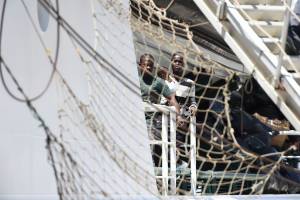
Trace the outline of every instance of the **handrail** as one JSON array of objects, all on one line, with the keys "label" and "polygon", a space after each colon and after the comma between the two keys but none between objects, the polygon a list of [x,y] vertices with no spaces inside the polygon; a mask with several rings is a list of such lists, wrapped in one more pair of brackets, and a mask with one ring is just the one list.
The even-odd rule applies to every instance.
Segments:
[{"label": "handrail", "polygon": [[[289,21],[290,17],[290,13],[288,7],[292,6],[291,5],[291,0],[287,0],[287,5],[284,6],[286,7],[285,9],[284,22],[281,34],[280,42],[281,44],[281,48],[284,49],[285,49],[288,32]],[[280,53],[277,64],[276,74],[274,80],[273,86],[276,88],[280,87],[279,86],[281,75],[281,69],[283,62],[283,58],[286,52],[280,51]]]},{"label": "handrail", "polygon": [[[152,104],[144,101],[144,108],[145,112],[158,112],[162,113],[162,127],[161,136],[162,140],[161,142],[157,141],[151,142],[151,144],[160,144],[162,147],[162,176],[156,176],[156,178],[162,178],[162,194],[167,197],[168,193],[169,184],[168,179],[170,179],[170,189],[171,194],[176,194],[176,116],[175,107],[171,107],[163,105],[156,104]],[[170,143],[168,140],[168,118],[170,115]],[[168,157],[168,153],[170,150],[170,166],[171,172],[169,177]]]},{"label": "handrail", "polygon": [[[212,1],[204,0],[194,0],[195,3],[217,31],[223,38],[226,43],[230,46],[243,63],[247,72],[251,73],[266,93],[278,107],[295,128],[296,130],[300,131],[300,109],[299,105],[300,97],[299,90],[300,92],[300,87],[292,76],[287,71],[285,68],[281,68],[282,80],[281,84],[286,90],[276,90],[273,86],[270,78],[273,78],[276,74],[277,59],[258,36],[239,12],[238,8],[233,5],[229,0],[225,0],[227,5],[226,10],[226,21],[220,21],[216,15],[213,8],[211,8]],[[216,7],[218,5],[212,5]]]},{"label": "handrail", "polygon": [[[169,193],[172,195],[176,195],[176,179],[178,171],[176,168],[176,123],[176,116],[175,107],[171,107],[163,105],[156,104],[152,104],[144,101],[145,112],[158,112],[162,113],[162,130],[161,134],[162,141],[152,141],[151,144],[162,144],[162,171],[161,176],[155,176],[162,179],[162,193],[165,197]],[[193,195],[195,195],[197,186],[196,155],[196,117],[191,115],[190,120],[190,124],[189,128],[190,136],[190,147],[191,149],[190,153],[191,161],[190,165],[191,169],[190,168],[191,182],[191,191]],[[170,126],[170,130],[168,133],[168,118],[170,115],[170,121],[169,119]],[[168,164],[169,159],[167,154],[170,153],[170,170]],[[169,187],[168,182],[170,178],[170,192],[167,191]],[[170,134],[170,141],[168,141],[168,134]]]},{"label": "handrail", "polygon": [[[254,180],[254,181],[266,179],[264,174],[256,174],[246,173],[248,174],[242,173],[229,172],[217,171],[208,170],[206,171],[198,170],[197,173],[197,178],[205,179],[210,178],[212,177],[217,179],[218,178],[228,179],[233,178],[233,177],[237,179],[244,178],[248,181]],[[185,168],[187,169],[181,169],[176,171],[177,175],[186,176],[190,176],[191,174],[191,169],[189,168]],[[162,169],[159,167],[155,167],[155,173],[159,175],[162,174]]]},{"label": "handrail", "polygon": [[294,136],[300,136],[300,132],[298,131],[293,130],[289,130],[287,131],[279,131],[279,135],[283,135]]}]

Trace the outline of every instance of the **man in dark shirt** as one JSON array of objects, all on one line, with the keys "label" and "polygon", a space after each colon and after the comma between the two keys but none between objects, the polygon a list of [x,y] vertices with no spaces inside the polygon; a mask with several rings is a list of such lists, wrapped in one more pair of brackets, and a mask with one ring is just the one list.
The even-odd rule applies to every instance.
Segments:
[{"label": "man in dark shirt", "polygon": [[[163,79],[154,76],[154,59],[152,55],[150,54],[143,54],[140,58],[139,66],[140,82],[141,93],[143,100],[152,103],[159,104],[162,96],[166,98],[168,101],[170,106],[174,106],[176,110],[176,113],[179,114],[180,108],[179,104],[178,103],[175,98],[175,93],[170,90]],[[180,117],[180,115],[177,116]]]}]

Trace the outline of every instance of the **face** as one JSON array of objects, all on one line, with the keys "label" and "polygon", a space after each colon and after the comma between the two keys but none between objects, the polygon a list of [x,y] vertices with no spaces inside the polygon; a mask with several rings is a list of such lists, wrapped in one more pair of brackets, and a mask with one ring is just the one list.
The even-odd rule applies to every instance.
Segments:
[{"label": "face", "polygon": [[183,72],[184,65],[184,61],[182,56],[178,55],[175,55],[172,60],[172,69],[174,74],[177,75],[181,76]]},{"label": "face", "polygon": [[141,71],[144,73],[147,73],[152,74],[154,68],[154,64],[152,59],[148,57],[147,57],[143,59],[140,64]]}]

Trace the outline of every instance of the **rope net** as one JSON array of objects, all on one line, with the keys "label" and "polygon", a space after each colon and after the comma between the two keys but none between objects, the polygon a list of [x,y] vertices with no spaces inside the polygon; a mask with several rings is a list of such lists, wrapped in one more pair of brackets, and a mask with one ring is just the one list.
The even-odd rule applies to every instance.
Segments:
[{"label": "rope net", "polygon": [[[242,194],[263,194],[270,185],[269,182],[274,179],[273,183],[293,186],[295,193],[300,187],[293,180],[282,175],[281,170],[290,174],[296,170],[284,163],[284,156],[295,147],[290,147],[283,151],[267,150],[265,140],[253,134],[243,135],[243,123],[240,123],[240,130],[233,125],[237,121],[250,117],[241,110],[240,101],[236,104],[232,103],[233,95],[239,87],[237,82],[239,74],[210,59],[193,40],[193,33],[189,30],[192,25],[168,17],[168,10],[175,1],[161,1],[145,0],[130,0],[130,11],[118,0],[91,0],[95,38],[94,48],[89,47],[70,27],[62,17],[59,18],[60,25],[70,38],[78,57],[80,58],[86,72],[89,89],[89,103],[83,103],[57,69],[56,75],[61,102],[59,111],[60,127],[59,134],[50,134],[48,138],[48,149],[53,158],[53,166],[57,176],[58,193],[62,199],[87,199],[100,197],[118,198],[122,195],[132,197],[136,195],[153,195]],[[123,53],[131,50],[132,46],[123,43],[109,27],[113,27],[126,36],[131,36],[119,22],[130,23],[134,38],[135,51],[138,64],[129,60]],[[119,70],[124,63],[114,59],[115,55],[137,67],[140,77],[140,85],[136,85],[128,74]],[[140,98],[141,93],[146,106],[151,108],[139,110],[136,102],[132,96]],[[144,118],[137,118],[137,112],[145,113],[148,136],[147,141],[139,136],[146,130]],[[55,18],[58,13],[45,1],[41,1]],[[150,144],[147,149],[151,149],[152,159],[143,154],[145,143]],[[180,62],[181,73],[175,74],[176,59]],[[111,21],[103,21],[102,15],[111,16]],[[143,69],[142,65],[153,68],[150,73]],[[144,63],[147,57],[153,66]],[[115,39],[108,41],[107,33]],[[181,107],[176,111],[176,102]],[[152,167],[147,169],[150,159]],[[134,132],[128,131],[134,127]],[[113,171],[115,176],[109,176]],[[113,51],[104,51],[109,48]],[[126,100],[127,105],[122,104]],[[172,99],[173,94],[176,100]],[[170,107],[175,105],[175,109]]]},{"label": "rope net", "polygon": [[[156,170],[158,188],[163,195],[167,186],[170,194],[258,194],[270,192],[270,183],[276,179],[281,183],[286,182],[296,188],[294,192],[299,189],[299,184],[291,180],[287,180],[282,171],[294,173],[295,169],[289,166],[284,160],[284,156],[289,153],[296,146],[290,146],[284,150],[278,150],[268,142],[258,143],[271,139],[267,132],[286,130],[290,129],[288,123],[284,122],[284,126],[275,127],[263,122],[258,114],[252,116],[242,110],[243,97],[240,93],[242,99],[236,100],[236,94],[239,89],[238,78],[242,74],[231,70],[207,57],[195,42],[192,27],[205,25],[205,22],[191,22],[180,19],[173,19],[168,11],[172,6],[176,6],[176,1],[157,1],[153,0],[145,1],[131,0],[131,23],[135,38],[135,46],[137,58],[141,68],[142,62],[147,59],[154,63],[150,73],[152,77],[140,68],[140,76],[145,82],[149,79],[163,79],[164,86],[173,91],[181,108],[180,115],[185,119],[185,125],[179,126],[177,118],[176,142],[172,143],[172,126],[170,121],[167,132],[168,136],[167,140],[163,138],[165,121],[159,112],[145,112],[150,140],[154,140],[151,145],[152,149],[153,162]],[[155,90],[156,84],[154,80],[150,86],[153,90],[143,96],[144,101],[154,104],[171,105],[165,99],[166,94],[165,90]],[[251,133],[245,133],[247,128],[242,124],[250,119],[253,126],[267,124],[266,132],[262,133],[258,136],[254,127]],[[176,178],[172,172],[172,145],[176,147]],[[168,172],[169,182],[164,181],[163,171],[164,165],[164,158],[168,160]],[[197,111],[194,118],[189,109],[196,104]],[[168,156],[163,150],[169,147]],[[182,63],[176,65],[177,57]],[[178,65],[183,69],[178,72]],[[195,142],[192,141],[195,133]],[[172,190],[175,184],[176,190]],[[195,128],[194,133],[191,127]]]},{"label": "rope net", "polygon": [[[167,12],[175,1],[168,1],[158,7],[155,1],[131,0],[131,15],[127,15],[120,1],[92,1],[95,33],[95,53],[104,41],[108,43],[107,48],[113,49],[121,57],[125,57],[118,47],[124,45],[117,39],[108,42],[100,27],[109,30],[109,26],[114,26],[113,19],[109,24],[101,19],[102,10],[97,10],[97,5],[104,7],[109,14],[121,21],[130,20],[138,64],[130,63],[137,66],[139,73],[143,100],[152,106],[152,110],[145,110],[145,114],[154,170],[156,174],[149,173],[142,163],[147,161],[131,147],[141,145],[146,141],[138,141],[135,135],[143,130],[143,122],[135,119],[135,102],[129,100],[129,95],[140,95],[139,86],[131,83],[124,74],[119,74],[111,68],[113,64],[117,69],[123,63],[106,63],[101,54],[95,59],[90,55],[82,53],[86,51],[73,40],[74,48],[85,66],[90,93],[88,105],[83,104],[72,91],[66,82],[60,79],[60,87],[62,103],[59,113],[61,124],[59,140],[63,147],[53,144],[51,149],[55,152],[55,167],[59,175],[58,182],[63,198],[82,197],[102,195],[111,197],[125,194],[129,196],[133,194],[154,194],[157,188],[160,194],[168,195],[225,194],[262,194],[266,189],[271,179],[284,180],[290,185],[297,185],[293,181],[286,178],[278,172],[283,169],[295,170],[283,163],[284,155],[292,149],[291,147],[284,151],[268,150],[265,143],[260,144],[265,138],[256,137],[255,133],[246,136],[232,127],[232,121],[247,117],[241,109],[240,105],[231,104],[232,95],[238,88],[237,78],[239,74],[212,60],[204,54],[193,40],[193,34],[188,23],[169,18]],[[170,108],[171,104],[169,97],[174,94],[181,108],[178,113]],[[153,64],[150,74],[142,70],[145,54]],[[105,177],[106,171],[115,169],[109,165],[117,167],[118,177]],[[125,120],[113,123],[114,118],[109,109],[118,110],[118,115]],[[174,62],[177,57],[181,60],[181,73],[175,74]],[[120,188],[125,184],[130,185],[132,181],[137,185],[130,194],[126,188]],[[114,134],[120,128],[128,138],[126,140]],[[128,100],[129,105],[125,107],[118,103],[120,99]],[[127,126],[135,127],[136,133],[126,131]],[[118,192],[109,193],[111,187],[117,188],[120,187]],[[156,89],[158,80],[163,83],[161,89]],[[108,58],[114,59],[113,53],[106,53]],[[121,179],[124,172],[130,179]],[[119,87],[127,87],[129,92],[124,91]],[[196,113],[191,112],[190,107],[196,108]],[[258,153],[254,148],[266,150]],[[121,33],[123,27],[117,27]],[[175,134],[176,141],[171,141]],[[148,183],[155,178],[156,182]],[[171,124],[177,121],[175,126]],[[112,159],[113,163],[108,162]]]}]

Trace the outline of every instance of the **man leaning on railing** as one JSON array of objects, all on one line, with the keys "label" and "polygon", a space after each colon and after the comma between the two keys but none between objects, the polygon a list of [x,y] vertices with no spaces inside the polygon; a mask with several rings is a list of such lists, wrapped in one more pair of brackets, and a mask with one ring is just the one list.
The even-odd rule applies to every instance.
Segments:
[{"label": "man leaning on railing", "polygon": [[[159,104],[160,100],[162,96],[166,98],[170,106],[174,106],[177,116],[177,123],[181,124],[183,120],[180,114],[180,107],[178,103],[175,98],[175,93],[169,89],[169,88],[161,78],[154,76],[154,57],[150,54],[144,54],[140,57],[139,66],[140,85],[143,101],[148,102],[154,104]],[[161,135],[162,117],[161,113],[155,112],[146,112],[145,115],[149,136],[151,140],[161,140]],[[160,160],[160,156],[153,155],[154,162],[157,167]],[[154,154],[156,153],[154,149]]]}]

